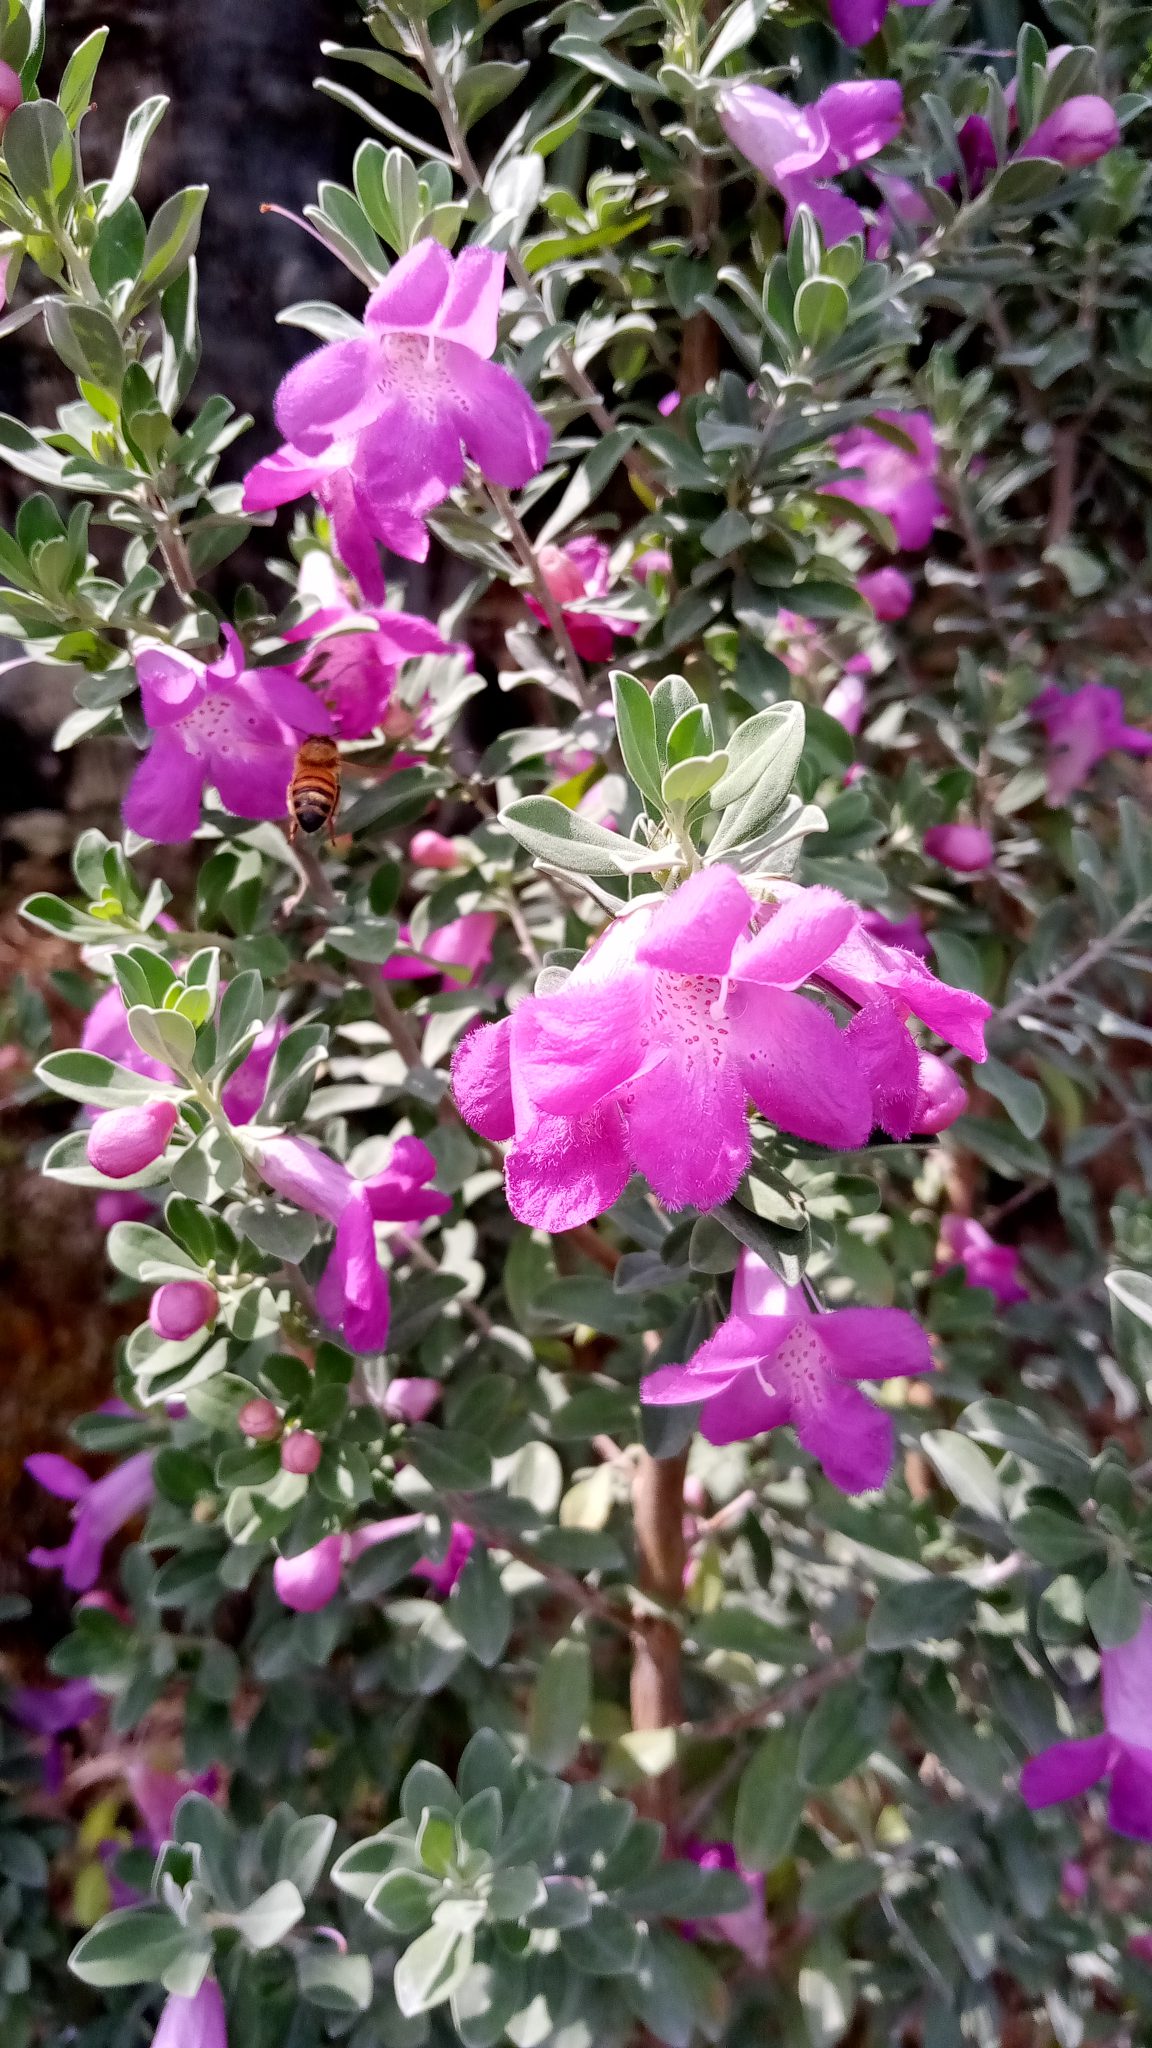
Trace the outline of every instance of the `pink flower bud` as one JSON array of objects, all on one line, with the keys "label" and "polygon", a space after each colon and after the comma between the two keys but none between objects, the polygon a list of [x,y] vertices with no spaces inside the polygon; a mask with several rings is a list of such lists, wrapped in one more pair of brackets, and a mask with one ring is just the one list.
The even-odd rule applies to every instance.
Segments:
[{"label": "pink flower bud", "polygon": [[1044,119],[1016,153],[1023,158],[1035,157],[1052,159],[1069,168],[1086,167],[1117,146],[1120,140],[1120,127],[1114,110],[1108,101],[1096,94],[1072,97]]},{"label": "pink flower bud", "polygon": [[950,1067],[935,1054],[921,1051],[919,1067],[919,1090],[912,1128],[913,1133],[921,1135],[935,1135],[955,1122],[967,1110],[969,1098],[967,1090]]},{"label": "pink flower bud", "polygon": [[301,1430],[289,1434],[283,1442],[281,1454],[281,1466],[284,1471],[300,1476],[307,1476],[315,1472],[322,1458],[323,1444],[311,1431]]},{"label": "pink flower bud", "polygon": [[125,1179],[147,1168],[164,1154],[178,1118],[177,1107],[169,1101],[154,1100],[140,1106],[105,1112],[98,1117],[89,1135],[87,1153],[89,1164],[98,1172],[114,1180]]},{"label": "pink flower bud", "polygon": [[570,602],[585,596],[585,580],[578,566],[564,549],[546,543],[538,551],[539,566],[549,591],[560,603]]},{"label": "pink flower bud", "polygon": [[385,1391],[381,1405],[384,1416],[392,1422],[417,1423],[425,1419],[440,1400],[442,1391],[440,1384],[432,1378],[412,1378],[393,1379]]},{"label": "pink flower bud", "polygon": [[217,1290],[205,1280],[192,1280],[164,1283],[154,1292],[149,1309],[149,1323],[155,1334],[162,1339],[181,1342],[215,1320],[219,1304]]},{"label": "pink flower bud", "polygon": [[665,418],[672,416],[679,407],[681,400],[681,395],[678,389],[673,388],[664,394],[657,404],[657,411]]},{"label": "pink flower bud", "polygon": [[823,708],[828,715],[834,719],[851,735],[857,734],[863,719],[867,698],[867,683],[860,673],[846,673],[826,697]]},{"label": "pink flower bud", "polygon": [[454,842],[438,832],[431,830],[422,830],[413,835],[409,850],[414,861],[422,867],[450,872],[460,865],[460,857]]},{"label": "pink flower bud", "polygon": [[895,621],[906,615],[913,601],[914,593],[912,584],[901,571],[890,565],[859,576],[856,586],[877,617],[883,621]]},{"label": "pink flower bud", "polygon": [[632,573],[638,581],[644,584],[654,575],[670,576],[673,568],[671,555],[665,548],[654,547],[645,550],[636,557],[632,565]]},{"label": "pink flower bud", "polygon": [[923,849],[929,857],[958,873],[975,873],[988,868],[995,859],[995,845],[989,833],[980,826],[961,823],[951,823],[932,827],[923,834]]},{"label": "pink flower bud", "polygon": [[237,1424],[243,1434],[251,1439],[264,1440],[273,1438],[279,1434],[281,1426],[281,1415],[274,1403],[265,1397],[254,1397],[242,1406],[237,1415]]},{"label": "pink flower bud", "polygon": [[23,102],[23,91],[19,74],[7,63],[0,59],[0,135],[2,133],[8,117]]}]

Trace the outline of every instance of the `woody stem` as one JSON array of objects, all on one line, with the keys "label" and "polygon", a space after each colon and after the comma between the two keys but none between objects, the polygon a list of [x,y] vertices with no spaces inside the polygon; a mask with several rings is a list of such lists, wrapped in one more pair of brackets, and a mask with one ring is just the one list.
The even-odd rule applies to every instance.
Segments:
[{"label": "woody stem", "polygon": [[[686,1556],[683,1493],[688,1451],[663,1461],[643,1452],[633,1482],[633,1512],[641,1589],[666,1606],[675,1606],[681,1597]],[[682,1718],[680,1634],[673,1621],[661,1614],[637,1618],[630,1687],[632,1728],[637,1732],[676,1729]],[[679,1798],[678,1772],[674,1763],[648,1784],[640,1803],[675,1836]]]},{"label": "woody stem", "polygon": [[515,552],[531,579],[534,592],[545,614],[562,658],[566,674],[580,706],[586,710],[594,707],[582,666],[565,623],[560,606],[548,586],[532,543],[512,504],[509,494],[503,487],[487,482],[486,489],[494,506],[507,525]]}]

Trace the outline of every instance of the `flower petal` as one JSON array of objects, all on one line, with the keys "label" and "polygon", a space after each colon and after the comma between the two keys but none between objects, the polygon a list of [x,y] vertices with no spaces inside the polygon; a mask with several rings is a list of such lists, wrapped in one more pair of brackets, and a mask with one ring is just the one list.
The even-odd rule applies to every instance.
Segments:
[{"label": "flower petal", "polygon": [[277,1558],[273,1568],[273,1580],[276,1593],[284,1605],[297,1612],[314,1612],[327,1605],[339,1591],[342,1563],[342,1541],[340,1535],[332,1534],[322,1539],[317,1545],[293,1558]]},{"label": "flower petal", "polygon": [[438,315],[449,305],[453,274],[453,261],[448,251],[431,236],[421,239],[395,263],[385,279],[372,293],[365,311],[365,326],[371,329],[425,330],[439,325]]},{"label": "flower petal", "polygon": [[540,470],[546,459],[551,439],[551,430],[517,378],[503,366],[485,361],[456,342],[443,344],[444,370],[449,381],[454,419],[465,448],[490,480],[506,488],[521,488]]},{"label": "flower petal", "polygon": [[729,972],[733,949],[749,921],[754,901],[734,871],[722,864],[698,871],[659,904],[652,914],[637,948],[637,959],[647,965],[684,974],[722,977]]},{"label": "flower petal", "polygon": [[728,1386],[708,1399],[700,1419],[700,1432],[707,1442],[717,1446],[747,1441],[789,1421],[791,1417],[791,1402],[786,1394],[767,1389],[755,1373],[745,1373],[733,1379]]},{"label": "flower petal", "polygon": [[490,358],[496,349],[499,313],[505,278],[505,260],[502,254],[492,249],[468,246],[455,259],[451,282],[438,324],[438,332],[458,342],[483,358]]},{"label": "flower petal", "polygon": [[624,1120],[617,1105],[606,1101],[588,1114],[566,1118],[540,1114],[516,1140],[506,1155],[506,1190],[510,1209],[518,1221],[554,1234],[572,1228],[601,1214],[619,1198],[630,1175]]},{"label": "flower petal", "polygon": [[901,1309],[882,1307],[859,1307],[831,1311],[814,1319],[816,1330],[839,1380],[878,1380],[933,1371],[934,1365],[927,1335],[914,1316]]},{"label": "flower petal", "polygon": [[125,826],[157,844],[176,843],[190,839],[199,825],[204,765],[185,750],[175,732],[163,729],[156,734],[149,752],[139,761],[122,802],[122,814]]},{"label": "flower petal", "polygon": [[[750,1142],[745,1092],[737,1067],[718,1033],[719,1049],[703,1033],[669,1031],[657,1041],[664,1059],[638,1075],[622,1093],[633,1165],[649,1179],[654,1192],[670,1209],[691,1205],[704,1210],[730,1199],[749,1164]],[[668,1021],[675,1027],[675,1012]]]},{"label": "flower petal", "polygon": [[1081,1740],[1064,1740],[1056,1742],[1028,1761],[1021,1772],[1020,1791],[1026,1805],[1034,1809],[1061,1802],[1081,1794],[1099,1781],[1108,1766],[1111,1744],[1107,1734]]},{"label": "flower petal", "polygon": [[892,1418],[855,1389],[829,1378],[823,1399],[807,1405],[804,1412],[794,1405],[793,1420],[799,1443],[819,1461],[827,1478],[844,1493],[858,1493],[883,1487],[892,1463],[894,1432]]},{"label": "flower petal", "polygon": [[452,1061],[451,1080],[453,1097],[462,1117],[480,1136],[497,1143],[514,1136],[515,1120],[511,1083],[510,1060],[512,1017],[506,1017],[496,1023],[483,1025],[467,1033],[458,1046]]},{"label": "flower petal", "polygon": [[1109,1806],[1109,1823],[1117,1831],[1138,1840],[1152,1841],[1152,1749],[1124,1746],[1113,1762]]},{"label": "flower petal", "polygon": [[805,996],[740,982],[729,1002],[733,1041],[746,1089],[763,1114],[783,1129],[812,1142],[840,1148],[854,1148],[865,1143],[872,1126],[870,1092],[844,1036],[826,1010]]},{"label": "flower petal", "polygon": [[793,990],[810,977],[837,948],[855,924],[859,911],[831,888],[811,887],[798,892],[774,908],[766,925],[749,939],[738,939],[732,955],[731,978]]},{"label": "flower petal", "polygon": [[844,1034],[871,1088],[873,1120],[893,1138],[907,1139],[914,1125],[920,1093],[920,1056],[899,1008],[882,995],[877,1000],[864,1006],[850,1022]]},{"label": "flower petal", "polygon": [[591,1108],[636,1073],[643,1056],[642,1030],[648,1006],[649,978],[636,970],[595,985],[570,984],[555,995],[531,999],[514,1012],[512,1039],[514,1068],[533,1104],[550,1113],[570,1116]]},{"label": "flower petal", "polygon": [[1105,1723],[1110,1733],[1121,1741],[1137,1747],[1152,1747],[1152,1610],[1145,1607],[1140,1629],[1128,1642],[1103,1650],[1101,1661],[1101,1687]]},{"label": "flower petal", "polygon": [[336,439],[375,388],[380,355],[377,342],[364,334],[329,343],[304,358],[283,378],[275,398],[275,417],[285,440],[310,453],[309,438],[321,435]]},{"label": "flower petal", "polygon": [[94,1485],[88,1474],[69,1459],[55,1453],[34,1453],[25,1459],[24,1468],[41,1487],[56,1497],[74,1502],[81,1501]]}]

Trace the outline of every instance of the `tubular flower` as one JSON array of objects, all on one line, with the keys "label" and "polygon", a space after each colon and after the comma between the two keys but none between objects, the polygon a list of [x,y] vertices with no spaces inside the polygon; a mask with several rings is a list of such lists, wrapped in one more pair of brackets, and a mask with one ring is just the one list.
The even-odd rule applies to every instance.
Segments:
[{"label": "tubular flower", "polygon": [[214,1977],[208,1975],[192,1997],[170,1994],[163,2009],[158,2027],[151,2048],[228,2048],[226,2012],[221,1991]]},{"label": "tubular flower", "polygon": [[1152,755],[1152,734],[1126,724],[1123,700],[1118,689],[1092,682],[1068,693],[1050,685],[1031,701],[1030,715],[1043,725],[1049,742],[1047,802],[1052,807],[1063,805],[1081,788],[1098,762],[1115,749],[1139,756]]},{"label": "tubular flower", "polygon": [[87,1142],[87,1160],[95,1170],[111,1180],[122,1180],[144,1170],[164,1155],[178,1119],[178,1111],[173,1103],[157,1099],[142,1105],[102,1112],[93,1123]]},{"label": "tubular flower", "polygon": [[1105,1733],[1084,1739],[1056,1741],[1028,1762],[1021,1773],[1020,1790],[1026,1804],[1034,1809],[1067,1800],[1083,1793],[1106,1777],[1110,1778],[1109,1823],[1115,1831],[1139,1840],[1152,1840],[1152,1612],[1145,1607],[1138,1632],[1127,1642],[1101,1652],[1101,1690]]},{"label": "tubular flower", "polygon": [[968,1285],[991,1290],[1001,1307],[1029,1299],[1029,1290],[1023,1283],[1016,1253],[1011,1247],[998,1244],[981,1224],[957,1213],[943,1217],[941,1228],[941,1256],[943,1265],[962,1264]]},{"label": "tubular flower", "polygon": [[496,485],[520,488],[542,467],[551,437],[545,423],[512,372],[493,363],[504,272],[504,259],[492,250],[470,247],[454,258],[436,240],[422,239],[399,260],[369,300],[360,332],[322,347],[291,370],[277,392],[276,415],[286,445],[248,473],[244,509],[259,512],[315,491],[331,516],[338,552],[371,598],[383,596],[374,540],[415,561],[428,555],[426,517],[463,479],[466,453]]},{"label": "tubular flower", "polygon": [[683,1853],[703,1869],[730,1871],[740,1876],[748,1893],[748,1903],[740,1909],[684,1925],[686,1935],[726,1941],[741,1952],[756,1970],[766,1969],[769,1961],[771,1940],[765,1902],[765,1885],[763,1875],[749,1871],[740,1862],[731,1844],[727,1842],[704,1843],[690,1839],[684,1846]]},{"label": "tubular flower", "polygon": [[995,844],[990,835],[983,827],[956,821],[931,827],[923,834],[923,847],[927,855],[955,872],[964,874],[980,872],[991,866],[995,858]]},{"label": "tubular flower", "polygon": [[859,427],[833,439],[832,447],[843,472],[861,472],[841,475],[822,488],[857,505],[879,512],[891,519],[899,547],[916,551],[928,546],[933,531],[945,509],[936,484],[937,456],[932,420],[926,412],[907,413],[878,409],[875,415],[907,436],[915,446],[908,450],[867,427]]},{"label": "tubular flower", "polygon": [[598,1215],[618,1198],[632,1169],[641,1171],[669,1207],[709,1207],[731,1197],[749,1161],[747,1098],[783,1129],[838,1148],[863,1144],[870,1127],[868,1091],[843,1034],[820,1005],[796,992],[831,956],[853,926],[856,910],[828,889],[805,889],[777,908],[760,931],[749,934],[754,902],[732,869],[718,866],[697,873],[666,899],[649,899],[608,926],[558,994],[528,998],[509,1019],[473,1031],[459,1046],[452,1071],[456,1100],[467,1122],[489,1140],[512,1140],[506,1160],[508,1201],[518,1220],[556,1232]]},{"label": "tubular flower", "polygon": [[[296,1612],[315,1612],[329,1604],[338,1593],[344,1568],[376,1545],[409,1535],[424,1528],[424,1515],[415,1514],[369,1523],[354,1531],[329,1535],[310,1549],[291,1559],[278,1558],[272,1571],[275,1590],[282,1603]],[[434,1591],[443,1596],[452,1590],[476,1540],[472,1531],[464,1525],[452,1524],[448,1554],[439,1565],[422,1558],[411,1568],[413,1575],[428,1578]]]},{"label": "tubular flower", "polygon": [[283,1137],[269,1140],[260,1149],[260,1169],[266,1182],[285,1198],[335,1226],[335,1242],[317,1290],[317,1307],[331,1327],[341,1331],[351,1350],[367,1354],[385,1348],[390,1314],[388,1278],[377,1257],[374,1222],[413,1222],[446,1213],[451,1199],[427,1187],[437,1170],[434,1156],[416,1137],[402,1137],[395,1141],[387,1168],[367,1180],[357,1180],[345,1167],[303,1139]]},{"label": "tubular flower", "polygon": [[95,1585],[101,1574],[105,1544],[149,1505],[155,1492],[152,1475],[153,1452],[145,1451],[133,1456],[96,1481],[69,1460],[54,1453],[34,1454],[25,1461],[25,1468],[38,1483],[54,1496],[74,1502],[72,1535],[66,1546],[53,1550],[38,1548],[29,1551],[29,1561],[42,1568],[61,1570],[66,1585],[74,1591],[85,1592]]},{"label": "tubular flower", "polygon": [[408,660],[426,655],[463,656],[472,667],[471,650],[462,643],[446,642],[430,620],[382,605],[352,605],[327,556],[311,549],[301,576],[301,596],[317,600],[317,609],[283,636],[288,641],[312,641],[308,653],[289,671],[300,678],[305,676],[331,715],[335,732],[344,740],[365,738],[385,724],[401,668]]},{"label": "tubular flower", "polygon": [[894,1436],[892,1418],[862,1395],[853,1383],[923,1373],[933,1369],[927,1336],[911,1314],[892,1308],[853,1308],[812,1315],[801,1288],[787,1288],[761,1261],[743,1252],[734,1285],[732,1314],[686,1364],[664,1366],[642,1381],[641,1400],[658,1406],[703,1402],[699,1428],[708,1442],[718,1445],[747,1440],[790,1421],[803,1448],[818,1459],[829,1481],[850,1494],[882,1487],[892,1464]]},{"label": "tubular flower", "polygon": [[1089,94],[1070,98],[1043,119],[1015,154],[1020,158],[1051,158],[1068,168],[1082,168],[1092,164],[1119,144],[1120,128],[1115,111],[1109,102],[1099,95]]},{"label": "tubular flower", "polygon": [[[593,607],[596,600],[606,597],[611,583],[611,557],[609,547],[593,536],[581,536],[560,547],[545,544],[538,552],[538,562],[548,589],[561,608],[562,617],[575,651],[584,660],[595,664],[611,660],[615,638],[634,636],[638,629],[636,622],[597,612]],[[532,592],[524,592],[525,602],[538,621],[547,624],[547,612]]]},{"label": "tubular flower", "polygon": [[864,216],[856,203],[825,180],[870,159],[898,134],[903,118],[902,90],[895,80],[879,79],[833,85],[808,107],[799,107],[782,96],[756,84],[742,83],[723,89],[717,102],[720,122],[731,142],[785,198],[787,226],[800,204],[809,206],[828,241],[834,243],[865,232]]}]

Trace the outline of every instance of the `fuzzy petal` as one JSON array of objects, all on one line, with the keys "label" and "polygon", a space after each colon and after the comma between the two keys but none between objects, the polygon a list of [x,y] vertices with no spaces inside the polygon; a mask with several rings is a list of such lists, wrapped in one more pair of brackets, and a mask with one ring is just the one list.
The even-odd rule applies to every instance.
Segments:
[{"label": "fuzzy petal", "polygon": [[907,1139],[914,1127],[920,1092],[920,1055],[897,1006],[883,997],[865,1006],[849,1024],[844,1035],[871,1087],[873,1118],[890,1137]]},{"label": "fuzzy petal", "polygon": [[465,346],[482,358],[490,358],[496,349],[499,313],[505,278],[505,258],[495,250],[468,246],[455,259],[452,280],[438,325],[439,332]]},{"label": "fuzzy petal", "polygon": [[389,1281],[379,1262],[375,1240],[371,1202],[363,1185],[355,1184],[337,1226],[334,1246],[316,1298],[322,1314],[341,1329],[351,1350],[364,1354],[382,1351],[386,1345],[390,1316]]},{"label": "fuzzy petal", "polygon": [[665,899],[653,913],[637,949],[637,958],[647,965],[683,974],[722,977],[729,973],[734,948],[747,925],[753,909],[753,900],[733,869],[718,865],[700,870]]},{"label": "fuzzy petal", "polygon": [[471,1030],[461,1041],[453,1057],[451,1073],[453,1097],[462,1117],[480,1136],[494,1142],[504,1141],[514,1136],[515,1120],[511,1082],[510,1060],[512,1021],[511,1017]]},{"label": "fuzzy petal", "polygon": [[745,1373],[732,1380],[727,1387],[708,1399],[700,1419],[700,1432],[706,1441],[716,1446],[747,1441],[789,1421],[791,1414],[791,1405],[786,1395],[767,1389],[755,1373]]},{"label": "fuzzy petal", "polygon": [[607,1210],[621,1195],[630,1175],[624,1120],[617,1105],[605,1102],[588,1114],[567,1118],[540,1114],[506,1154],[506,1189],[510,1209],[518,1221],[554,1234],[588,1221]]},{"label": "fuzzy petal", "polygon": [[244,479],[242,510],[255,514],[277,508],[317,489],[327,474],[328,466],[325,459],[304,454],[288,444],[256,464]]},{"label": "fuzzy petal", "polygon": [[365,311],[365,325],[370,329],[426,330],[440,325],[439,317],[451,302],[450,296],[453,279],[453,260],[447,250],[432,237],[424,237],[396,262],[384,280],[371,295]]},{"label": "fuzzy petal", "polygon": [[555,995],[537,998],[523,1004],[515,1014],[512,1037],[514,1065],[532,1102],[542,1110],[559,1115],[575,1115],[589,1109],[634,1075],[643,1057],[643,1029],[648,1005],[649,978],[637,971],[598,985],[571,984]]},{"label": "fuzzy petal", "polygon": [[1086,1739],[1057,1741],[1028,1761],[1021,1772],[1020,1791],[1026,1805],[1034,1809],[1065,1801],[1084,1792],[1099,1781],[1108,1767],[1111,1740],[1106,1734]]},{"label": "fuzzy petal", "polygon": [[830,888],[813,887],[801,890],[774,909],[766,925],[751,938],[738,940],[732,956],[731,972],[733,980],[754,982],[793,990],[812,976],[842,942],[857,920],[858,910]]},{"label": "fuzzy petal", "polygon": [[736,1065],[722,1044],[718,1052],[703,1029],[692,1030],[690,1019],[686,1030],[669,1029],[659,1042],[665,1056],[659,1064],[640,1074],[623,1093],[633,1165],[646,1176],[659,1199],[672,1209],[690,1205],[705,1210],[730,1199],[746,1170],[751,1151],[744,1087]]},{"label": "fuzzy petal", "polygon": [[1101,1662],[1101,1685],[1105,1723],[1110,1733],[1120,1741],[1137,1748],[1152,1748],[1152,1609],[1145,1608],[1139,1630],[1128,1642],[1103,1650]]},{"label": "fuzzy petal", "polygon": [[444,345],[445,367],[451,386],[453,409],[461,439],[469,453],[492,483],[508,488],[521,488],[544,466],[551,439],[550,429],[522,385],[507,368],[487,362],[455,342]]},{"label": "fuzzy petal", "polygon": [[24,1468],[39,1485],[55,1497],[74,1502],[82,1500],[94,1484],[88,1474],[69,1459],[55,1453],[35,1453],[25,1459]]},{"label": "fuzzy petal", "polygon": [[854,1148],[865,1143],[872,1126],[870,1091],[847,1042],[828,1013],[814,1001],[797,994],[740,983],[729,1002],[733,1039],[746,1089],[762,1113],[782,1129],[813,1142],[839,1148]]},{"label": "fuzzy petal", "polygon": [[1109,1808],[1109,1823],[1118,1832],[1141,1841],[1152,1841],[1152,1749],[1125,1747],[1113,1762]]},{"label": "fuzzy petal", "polygon": [[329,343],[304,358],[283,379],[276,394],[275,413],[278,426],[288,442],[309,449],[309,437],[324,433],[332,439],[345,429],[345,422],[356,415],[375,385],[379,359],[378,345],[371,337],[358,335]]},{"label": "fuzzy petal", "polygon": [[894,1432],[892,1418],[855,1389],[830,1381],[828,1398],[810,1406],[804,1414],[794,1411],[793,1418],[799,1443],[820,1462],[827,1478],[842,1491],[850,1494],[882,1488],[892,1464]]},{"label": "fuzzy petal", "polygon": [[934,1368],[927,1335],[915,1318],[906,1311],[893,1308],[858,1307],[832,1311],[815,1319],[815,1326],[837,1377],[843,1380],[877,1380],[931,1372]]},{"label": "fuzzy petal", "polygon": [[190,839],[199,825],[204,765],[187,753],[174,732],[162,730],[156,734],[150,751],[139,761],[121,805],[124,824],[141,836],[158,844],[177,843]]}]

